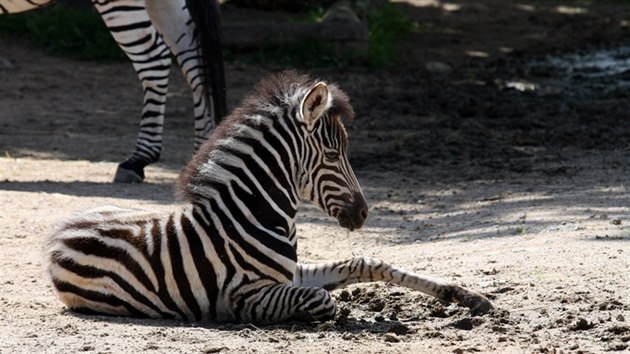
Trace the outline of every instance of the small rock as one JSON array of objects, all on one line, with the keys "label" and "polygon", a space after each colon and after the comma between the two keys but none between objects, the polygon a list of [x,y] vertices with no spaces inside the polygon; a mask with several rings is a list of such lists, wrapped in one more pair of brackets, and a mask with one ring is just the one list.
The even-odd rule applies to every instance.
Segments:
[{"label": "small rock", "polygon": [[384,339],[386,342],[395,343],[400,342],[400,338],[395,334],[393,333],[387,333],[384,335]]},{"label": "small rock", "polygon": [[480,352],[480,349],[474,347],[471,347],[467,348],[457,348],[453,350],[453,353],[457,354],[472,353],[476,352]]},{"label": "small rock", "polygon": [[425,337],[430,338],[445,338],[445,335],[443,333],[436,331],[434,332],[427,332],[425,333]]},{"label": "small rock", "polygon": [[351,312],[349,308],[345,307],[342,307],[338,308],[337,313],[335,316],[335,323],[338,324],[342,324],[347,323]]},{"label": "small rock", "polygon": [[474,317],[476,318],[466,317],[453,322],[449,324],[449,326],[465,330],[471,330],[475,327],[480,325],[485,322],[482,318]]},{"label": "small rock", "polygon": [[341,301],[347,302],[351,300],[351,296],[349,292],[346,290],[342,290],[338,295],[338,299]]},{"label": "small rock", "polygon": [[436,61],[433,61],[425,63],[425,69],[430,73],[434,75],[445,76],[447,76],[451,74],[453,70],[451,66],[447,64],[440,62]]},{"label": "small rock", "polygon": [[583,318],[579,318],[576,322],[572,323],[569,327],[569,329],[574,331],[591,329],[595,327],[595,324]]},{"label": "small rock", "polygon": [[484,275],[495,275],[499,273],[499,270],[495,269],[497,268],[493,268],[490,270],[480,270],[480,274],[481,273]]},{"label": "small rock", "polygon": [[608,327],[608,331],[614,334],[623,334],[629,332],[630,332],[630,326],[624,325],[615,325],[609,328]]},{"label": "small rock", "polygon": [[379,298],[373,300],[368,304],[368,308],[370,311],[377,312],[381,312],[385,307],[385,302],[381,299],[377,299]]},{"label": "small rock", "polygon": [[209,354],[218,353],[224,350],[229,350],[229,348],[225,347],[213,347],[205,349],[202,352],[206,354]]},{"label": "small rock", "polygon": [[507,333],[508,329],[506,327],[498,325],[493,325],[491,328],[492,331],[498,333]]},{"label": "small rock", "polygon": [[404,335],[408,334],[410,330],[408,326],[404,324],[400,323],[398,323],[389,328],[388,332],[391,333],[393,333],[397,335]]},{"label": "small rock", "polygon": [[14,66],[10,60],[2,57],[0,57],[0,70],[4,70],[13,69]]},{"label": "small rock", "polygon": [[356,335],[349,333],[344,333],[341,338],[344,340],[350,340],[357,339]]},{"label": "small rock", "polygon": [[611,351],[623,351],[627,349],[628,349],[629,345],[626,343],[618,343],[611,345],[608,349]]},{"label": "small rock", "polygon": [[509,287],[506,287],[500,288],[492,292],[495,293],[501,294],[515,290],[515,288],[511,287],[507,286]]}]

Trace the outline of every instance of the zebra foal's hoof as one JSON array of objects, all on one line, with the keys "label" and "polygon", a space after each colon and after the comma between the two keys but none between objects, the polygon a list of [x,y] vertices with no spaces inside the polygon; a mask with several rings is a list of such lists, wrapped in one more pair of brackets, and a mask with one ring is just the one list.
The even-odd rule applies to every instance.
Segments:
[{"label": "zebra foal's hoof", "polygon": [[476,316],[480,316],[485,314],[493,310],[494,306],[490,300],[484,296],[480,294],[473,291],[468,290],[457,285],[455,285],[452,290],[454,291],[454,297],[450,300],[446,300],[448,301],[458,303],[469,308],[471,315]]},{"label": "zebra foal's hoof", "polygon": [[484,296],[480,295],[479,296],[479,297],[475,299],[475,302],[471,304],[470,311],[471,315],[476,316],[480,316],[485,314],[495,309],[494,305],[486,298]]},{"label": "zebra foal's hoof", "polygon": [[471,316],[480,316],[488,313],[495,308],[489,299],[482,295],[471,291],[467,292],[464,296],[463,295],[461,304],[469,308]]},{"label": "zebra foal's hoof", "polygon": [[120,164],[117,169],[113,182],[116,183],[141,183],[144,178],[144,174],[141,169],[139,174],[135,171],[124,167]]}]

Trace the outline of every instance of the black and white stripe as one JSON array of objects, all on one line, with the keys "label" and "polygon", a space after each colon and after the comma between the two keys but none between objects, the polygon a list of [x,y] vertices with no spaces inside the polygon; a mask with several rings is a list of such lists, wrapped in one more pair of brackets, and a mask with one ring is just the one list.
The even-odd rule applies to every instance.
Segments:
[{"label": "black and white stripe", "polygon": [[[144,178],[144,167],[159,160],[161,153],[165,106],[172,56],[177,61],[193,93],[195,128],[194,142],[197,149],[205,141],[217,122],[226,114],[225,82],[221,49],[219,10],[217,1],[197,0],[175,0],[171,1],[145,0],[91,0],[100,14],[112,36],[130,59],[142,84],[144,96],[140,127],[134,151],[127,160],[120,164],[114,182],[141,182]],[[56,0],[0,0],[0,14],[22,12],[49,5]]]},{"label": "black and white stripe", "polygon": [[360,228],[367,217],[367,203],[346,157],[347,135],[341,119],[351,119],[353,112],[346,96],[335,85],[314,81],[290,71],[264,79],[252,96],[217,128],[210,140],[197,152],[180,177],[180,187],[188,205],[166,214],[106,207],[79,214],[60,224],[48,241],[49,272],[60,299],[71,309],[106,314],[208,321],[275,322],[291,319],[318,320],[330,318],[335,313],[335,304],[328,291],[352,283],[382,280],[416,289],[448,301],[461,303],[480,313],[489,311],[493,307],[486,298],[457,286],[411,273],[371,258],[355,258],[347,261],[312,265],[299,264],[297,259],[296,214],[302,200],[312,201],[339,221],[340,225],[351,230]]}]

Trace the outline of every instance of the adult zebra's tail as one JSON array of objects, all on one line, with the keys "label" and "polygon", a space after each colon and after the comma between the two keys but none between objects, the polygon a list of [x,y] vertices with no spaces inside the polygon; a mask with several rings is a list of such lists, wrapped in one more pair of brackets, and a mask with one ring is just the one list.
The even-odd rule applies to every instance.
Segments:
[{"label": "adult zebra's tail", "polygon": [[212,97],[215,123],[217,123],[227,114],[226,93],[226,86],[222,50],[222,40],[220,14],[218,1],[198,0],[186,0],[186,5],[196,27],[196,36],[202,52],[204,68],[204,82],[210,83],[211,93],[205,92],[208,100]]}]

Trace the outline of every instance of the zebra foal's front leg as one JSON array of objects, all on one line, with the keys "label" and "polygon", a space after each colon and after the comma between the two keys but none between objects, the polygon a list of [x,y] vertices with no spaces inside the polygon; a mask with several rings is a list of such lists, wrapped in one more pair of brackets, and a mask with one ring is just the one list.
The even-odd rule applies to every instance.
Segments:
[{"label": "zebra foal's front leg", "polygon": [[239,315],[237,319],[241,322],[261,323],[265,324],[282,322],[290,320],[308,321],[327,320],[333,318],[336,310],[335,302],[329,292],[322,288],[314,287],[300,287],[284,284],[274,284],[248,291],[233,302],[239,307],[233,310]]},{"label": "zebra foal's front leg", "polygon": [[472,314],[479,315],[486,313],[494,308],[491,302],[482,295],[448,282],[427,277],[392,266],[380,260],[366,257],[359,257],[348,260],[321,264],[298,264],[294,277],[294,286],[320,287],[329,290],[340,288],[353,283],[383,281],[426,293],[444,301],[460,304],[470,308]]}]

